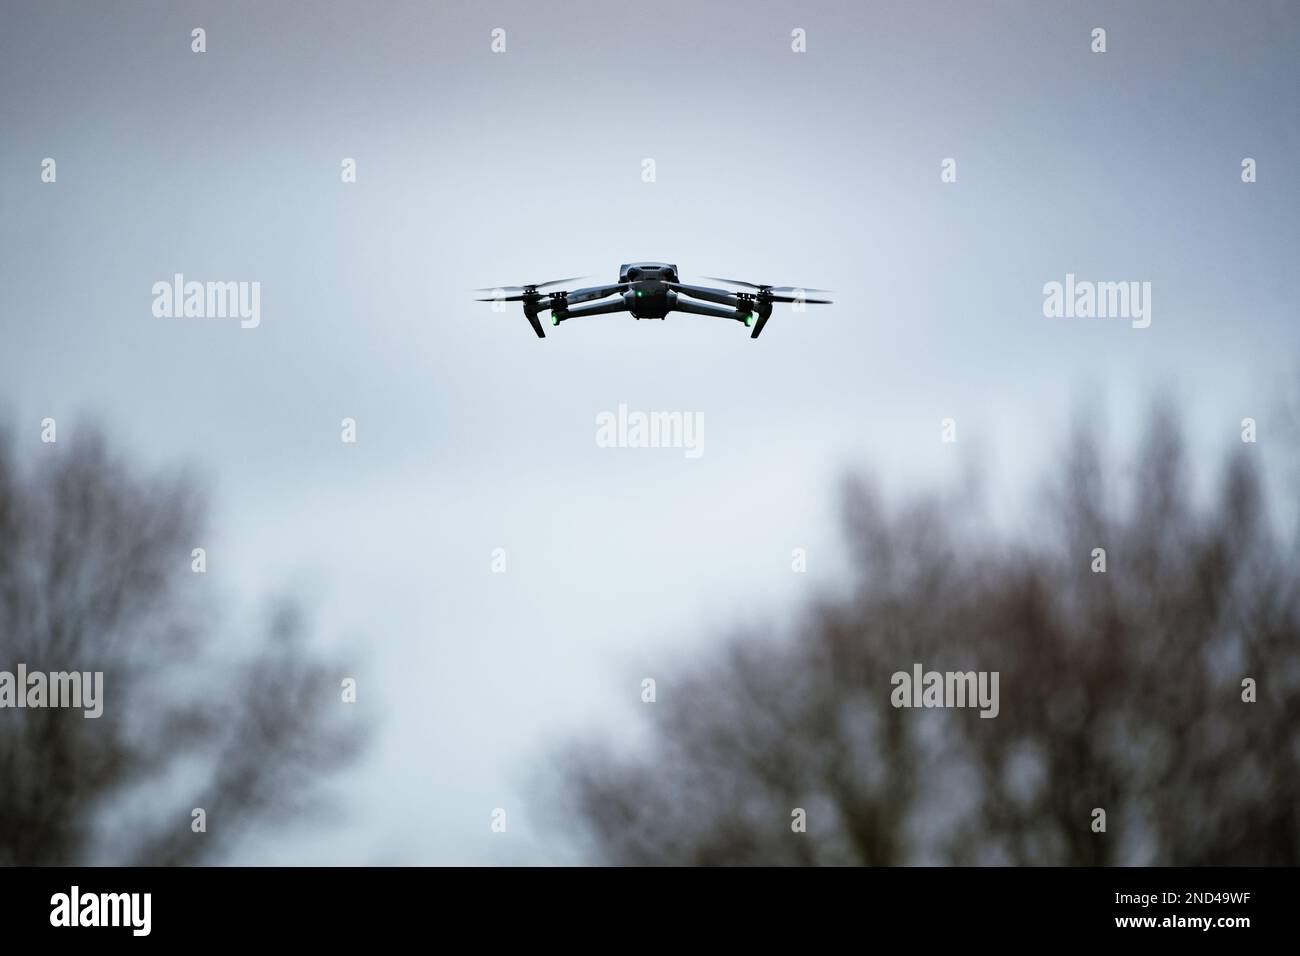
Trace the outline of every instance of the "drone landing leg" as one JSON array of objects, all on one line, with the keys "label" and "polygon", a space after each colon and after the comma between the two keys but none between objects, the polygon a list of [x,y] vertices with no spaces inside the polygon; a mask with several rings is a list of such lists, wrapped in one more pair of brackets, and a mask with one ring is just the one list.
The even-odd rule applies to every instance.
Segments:
[{"label": "drone landing leg", "polygon": [[526,310],[525,311],[526,317],[538,338],[545,338],[545,334],[536,311]]}]

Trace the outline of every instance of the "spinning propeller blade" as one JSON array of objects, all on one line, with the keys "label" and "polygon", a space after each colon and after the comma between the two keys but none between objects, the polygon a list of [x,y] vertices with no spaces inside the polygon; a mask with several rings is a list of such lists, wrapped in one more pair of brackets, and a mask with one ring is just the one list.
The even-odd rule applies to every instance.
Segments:
[{"label": "spinning propeller blade", "polygon": [[565,284],[577,281],[587,277],[578,276],[532,284],[518,285],[505,285],[476,289],[472,291],[489,292],[494,292],[499,290],[505,292],[533,294],[538,290],[552,286]]},{"label": "spinning propeller blade", "polygon": [[832,292],[832,290],[812,288],[808,287],[778,286],[763,284],[757,284],[742,280],[738,280],[712,276],[703,276],[707,279],[745,287],[757,290],[761,293],[766,292],[789,293],[798,291],[820,293]]}]

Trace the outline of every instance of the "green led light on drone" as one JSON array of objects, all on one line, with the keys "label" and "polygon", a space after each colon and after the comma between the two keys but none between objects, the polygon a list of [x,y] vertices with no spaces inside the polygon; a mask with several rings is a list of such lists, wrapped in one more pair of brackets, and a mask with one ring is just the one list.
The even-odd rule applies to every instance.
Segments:
[{"label": "green led light on drone", "polygon": [[557,315],[553,314],[552,319],[553,326],[558,326],[560,320]]},{"label": "green led light on drone", "polygon": [[637,290],[636,295],[638,297],[643,297],[643,291],[639,290]]}]

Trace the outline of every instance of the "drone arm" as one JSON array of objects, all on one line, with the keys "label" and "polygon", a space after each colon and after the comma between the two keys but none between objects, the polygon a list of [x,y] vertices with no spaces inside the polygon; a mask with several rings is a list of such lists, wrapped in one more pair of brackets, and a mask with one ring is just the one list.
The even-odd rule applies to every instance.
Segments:
[{"label": "drone arm", "polygon": [[611,301],[594,303],[560,311],[551,310],[554,324],[570,319],[603,314],[630,311],[630,304],[624,297],[620,297]]},{"label": "drone arm", "polygon": [[728,291],[674,283],[669,287],[679,293],[701,300],[735,307],[739,306],[740,301],[737,295]]},{"label": "drone arm", "polygon": [[625,290],[625,286],[621,284],[612,284],[603,286],[591,287],[576,290],[561,297],[557,295],[557,299],[561,298],[571,304],[577,304],[603,298]]},{"label": "drone arm", "polygon": [[727,309],[695,301],[679,296],[671,304],[671,310],[681,312],[742,321],[746,321],[746,313],[735,308]]}]

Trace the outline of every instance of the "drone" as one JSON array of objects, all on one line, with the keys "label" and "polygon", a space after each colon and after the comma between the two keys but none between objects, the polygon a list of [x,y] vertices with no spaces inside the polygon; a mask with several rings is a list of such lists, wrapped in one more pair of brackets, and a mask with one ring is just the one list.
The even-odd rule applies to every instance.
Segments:
[{"label": "drone", "polygon": [[772,314],[773,303],[830,304],[831,300],[808,298],[805,293],[829,291],[789,286],[777,286],[709,276],[703,277],[745,290],[719,289],[680,283],[677,265],[655,262],[621,264],[617,283],[572,290],[541,291],[550,287],[574,283],[584,276],[516,286],[502,286],[474,290],[494,293],[493,297],[477,299],[482,302],[521,302],[525,316],[539,339],[546,337],[538,314],[550,310],[552,327],[573,318],[629,311],[635,319],[663,319],[671,312],[689,313],[739,321],[752,328],[751,338],[758,338]]}]

